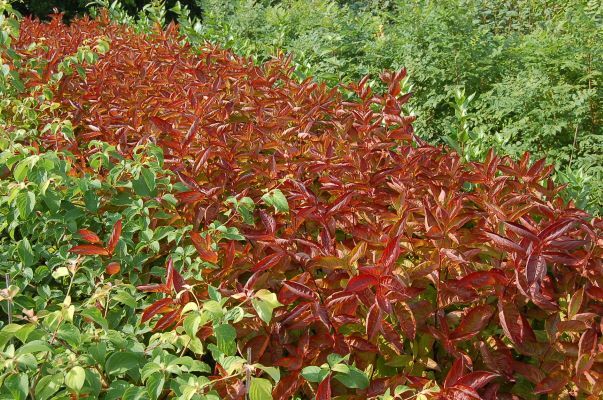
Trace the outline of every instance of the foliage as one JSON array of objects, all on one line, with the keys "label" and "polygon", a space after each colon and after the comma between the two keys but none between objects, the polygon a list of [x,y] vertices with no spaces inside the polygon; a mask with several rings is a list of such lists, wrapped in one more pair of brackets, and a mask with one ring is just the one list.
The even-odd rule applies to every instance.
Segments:
[{"label": "foliage", "polygon": [[[331,0],[231,1],[198,0],[204,10],[201,37],[231,48],[237,53],[263,60],[281,51],[293,53],[297,71],[331,83],[361,79],[367,73],[377,75],[382,69],[407,67],[413,86],[411,108],[418,117],[416,125],[417,134],[433,143],[455,136],[458,123],[455,107],[449,104],[459,89],[476,96],[467,107],[466,124],[477,146],[465,146],[474,160],[483,160],[489,148],[494,147],[499,153],[518,157],[526,151],[546,157],[558,167],[557,180],[571,184],[571,193],[579,197],[594,211],[603,207],[603,151],[601,70],[603,34],[600,1],[567,1],[521,0],[495,2],[480,0],[463,0],[369,2],[365,4],[340,5]],[[575,180],[583,174],[590,178],[586,188]]]},{"label": "foliage", "polygon": [[[164,30],[148,21],[137,27],[116,24],[102,11],[96,20],[79,19],[66,26],[57,17],[48,23],[22,19],[19,38],[6,52],[13,90],[4,95],[2,160],[9,173],[0,181],[3,272],[8,273],[10,285],[2,291],[2,309],[16,318],[1,329],[3,398],[91,396],[115,398],[254,399],[327,398],[447,398],[479,399],[600,396],[603,391],[601,375],[603,222],[565,202],[550,177],[553,167],[524,155],[518,161],[489,152],[484,162],[465,161],[463,156],[427,144],[415,135],[406,109],[409,96],[405,70],[380,74],[382,94],[371,89],[368,79],[333,89],[309,79],[299,82],[288,60],[279,57],[259,65],[213,45],[191,46],[172,24]],[[460,90],[455,103],[459,110],[458,132],[464,132],[468,97]],[[16,136],[23,115],[28,116],[28,130]]]}]

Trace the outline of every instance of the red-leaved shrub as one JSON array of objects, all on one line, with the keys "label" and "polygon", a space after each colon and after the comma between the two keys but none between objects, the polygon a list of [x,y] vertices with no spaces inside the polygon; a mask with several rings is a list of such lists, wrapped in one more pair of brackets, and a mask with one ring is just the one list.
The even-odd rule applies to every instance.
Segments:
[{"label": "red-leaved shrub", "polygon": [[[483,163],[463,163],[457,154],[421,142],[413,134],[410,118],[401,111],[409,95],[400,93],[404,71],[381,74],[387,93],[375,94],[365,79],[348,87],[331,89],[310,80],[297,82],[286,60],[278,59],[260,66],[211,45],[197,49],[187,46],[174,25],[145,36],[104,19],[77,20],[67,27],[57,18],[47,24],[25,19],[19,44],[23,57],[33,56],[27,46],[44,38],[49,63],[45,74],[32,73],[31,82],[46,79],[60,57],[74,52],[83,41],[105,35],[112,48],[96,64],[87,66],[85,79],[76,74],[63,79],[58,92],[62,116],[71,118],[76,129],[76,140],[48,134],[40,140],[48,148],[66,148],[80,157],[83,171],[90,153],[86,144],[94,138],[115,144],[126,157],[139,144],[151,141],[163,148],[167,165],[189,189],[176,195],[182,205],[177,217],[195,227],[190,239],[208,265],[203,278],[226,294],[241,293],[242,298],[263,287],[276,292],[282,305],[269,325],[258,318],[237,327],[238,341],[251,348],[254,361],[282,367],[283,375],[272,396],[285,400],[296,393],[314,394],[299,373],[305,366],[322,364],[330,353],[347,354],[360,369],[373,365],[369,389],[352,391],[334,382],[319,389],[321,398],[347,394],[359,399],[375,396],[400,384],[421,388],[431,375],[443,389],[437,396],[447,399],[512,399],[517,385],[528,385],[535,394],[599,397],[603,391],[602,320],[603,309],[602,222],[563,202],[549,176],[553,168],[542,161],[531,163],[527,154],[518,161],[490,154]],[[289,212],[275,212],[267,207],[255,207],[253,225],[233,216],[228,223],[243,232],[246,241],[221,242],[217,252],[197,233],[228,209],[223,203],[229,196],[250,196],[258,205],[264,192],[278,188],[287,199]],[[150,287],[173,295],[172,287],[183,289],[178,272],[170,272],[168,285]],[[174,309],[158,328],[167,329],[179,323],[179,308]],[[224,396],[238,397],[227,381],[222,388]]]}]

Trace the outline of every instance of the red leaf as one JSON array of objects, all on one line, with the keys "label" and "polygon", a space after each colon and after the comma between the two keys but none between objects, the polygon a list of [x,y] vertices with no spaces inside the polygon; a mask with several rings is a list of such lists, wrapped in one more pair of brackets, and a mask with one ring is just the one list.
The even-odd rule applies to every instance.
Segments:
[{"label": "red leaf", "polygon": [[168,310],[173,306],[173,302],[172,298],[164,298],[154,302],[143,311],[141,322],[143,323],[147,321],[157,314],[164,312]]},{"label": "red leaf", "polygon": [[76,254],[83,255],[97,255],[106,256],[110,254],[105,248],[98,246],[94,245],[90,245],[84,244],[86,245],[80,245],[72,247],[69,251]]},{"label": "red leaf", "polygon": [[95,244],[100,243],[101,241],[99,237],[93,232],[89,230],[85,229],[80,229],[79,231],[78,229],[78,233],[82,238],[82,239],[90,243]]},{"label": "red leaf", "polygon": [[455,384],[470,387],[476,390],[480,389],[485,386],[493,380],[501,375],[485,371],[474,371],[476,372],[471,372],[465,375],[458,380]]},{"label": "red leaf", "polygon": [[466,340],[476,335],[488,325],[488,323],[494,312],[494,308],[489,305],[479,305],[469,310],[463,318],[457,328],[450,334],[449,339],[452,340]]},{"label": "red leaf", "polygon": [[480,289],[489,286],[502,285],[506,285],[508,280],[503,273],[495,270],[489,271],[479,271],[471,273],[462,278],[458,280],[458,284],[463,287],[475,289]]},{"label": "red leaf", "polygon": [[501,249],[505,251],[511,252],[515,252],[521,254],[525,254],[525,250],[519,245],[512,241],[497,234],[490,232],[485,232],[484,234],[493,241],[496,246]]},{"label": "red leaf", "polygon": [[154,116],[149,118],[152,123],[161,131],[164,133],[169,133],[173,131],[172,125],[168,122],[161,118]]},{"label": "red leaf", "polygon": [[287,281],[282,284],[286,289],[297,297],[300,297],[309,300],[317,299],[317,295],[307,286],[297,282],[293,281]]},{"label": "red leaf", "polygon": [[194,203],[203,199],[207,197],[205,194],[198,191],[185,191],[187,192],[182,192],[175,194],[175,196],[181,204],[182,203],[187,204]]},{"label": "red leaf", "polygon": [[202,238],[198,232],[190,231],[190,237],[192,242],[202,260],[215,264],[218,262],[218,254],[214,251],[210,249],[209,236],[206,236],[206,238]]},{"label": "red leaf", "polygon": [[183,290],[185,283],[184,279],[182,277],[174,267],[173,262],[173,258],[169,257],[166,272],[167,279],[166,280],[166,286],[173,289],[177,293]]},{"label": "red leaf", "polygon": [[273,253],[263,258],[251,268],[251,272],[256,272],[265,271],[273,267],[279,263],[283,258],[285,253]]},{"label": "red leaf", "polygon": [[358,292],[362,291],[367,288],[375,285],[378,283],[378,279],[375,276],[367,274],[362,274],[353,277],[349,280],[345,290],[348,292]]},{"label": "red leaf", "polygon": [[512,303],[507,303],[503,304],[499,301],[499,319],[505,335],[515,344],[525,350],[529,350],[528,344],[536,342],[536,338],[534,333],[526,318],[518,312],[514,304]]},{"label": "red leaf", "polygon": [[373,304],[368,313],[366,319],[366,331],[368,339],[371,341],[374,339],[381,329],[382,314],[381,309],[376,305],[378,304]]},{"label": "red leaf", "polygon": [[116,223],[112,231],[107,247],[109,254],[113,253],[118,242],[120,238],[122,230],[122,221],[121,219],[116,222]]},{"label": "red leaf", "polygon": [[465,363],[463,357],[461,357],[456,359],[447,374],[444,383],[444,387],[447,388],[454,386],[460,378],[464,375],[466,368]]},{"label": "red leaf", "polygon": [[316,400],[330,400],[331,398],[331,378],[330,374],[318,385],[316,393]]},{"label": "red leaf", "polygon": [[379,261],[379,265],[383,266],[384,270],[389,270],[393,266],[395,262],[398,258],[400,254],[400,248],[399,244],[400,240],[400,236],[395,236],[397,237],[390,238],[387,245],[384,250]]},{"label": "red leaf", "polygon": [[153,331],[162,331],[175,324],[177,321],[180,315],[180,309],[177,309],[166,314],[161,318],[158,320],[157,324],[153,327]]},{"label": "red leaf", "polygon": [[117,262],[110,262],[106,267],[105,272],[109,275],[114,275],[120,272],[120,264]]}]

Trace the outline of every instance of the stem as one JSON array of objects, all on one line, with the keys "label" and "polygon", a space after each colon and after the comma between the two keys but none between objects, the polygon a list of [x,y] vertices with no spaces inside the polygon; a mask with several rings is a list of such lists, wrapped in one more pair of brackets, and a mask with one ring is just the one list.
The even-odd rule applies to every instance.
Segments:
[{"label": "stem", "polygon": [[[8,319],[8,324],[11,324],[12,322],[12,299],[8,299],[7,305],[8,311],[7,309]],[[11,280],[10,279],[10,274],[8,273],[5,274],[6,288],[8,292],[9,289]]]}]

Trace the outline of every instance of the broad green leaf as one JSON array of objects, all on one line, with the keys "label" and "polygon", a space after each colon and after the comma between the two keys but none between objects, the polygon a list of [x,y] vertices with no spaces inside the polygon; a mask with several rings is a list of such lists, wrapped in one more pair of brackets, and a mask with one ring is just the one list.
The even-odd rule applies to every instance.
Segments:
[{"label": "broad green leaf", "polygon": [[364,389],[368,387],[370,382],[368,378],[365,373],[361,371],[357,368],[353,366],[349,366],[349,372],[345,374],[341,373],[336,373],[335,378],[345,386],[349,388],[356,389]]},{"label": "broad green leaf", "polygon": [[262,200],[267,204],[273,206],[277,212],[287,213],[289,210],[288,202],[286,198],[282,192],[278,189],[274,189],[268,193],[267,193],[262,196]]},{"label": "broad green leaf", "polygon": [[227,356],[235,354],[236,350],[236,343],[235,341],[237,333],[235,329],[231,325],[227,324],[222,324],[214,328],[214,333],[217,340],[217,346],[219,350]]},{"label": "broad green leaf", "polygon": [[155,373],[148,378],[146,382],[147,393],[152,400],[157,400],[160,396],[163,390],[165,382],[165,377],[163,373]]},{"label": "broad green leaf", "polygon": [[16,355],[27,354],[33,354],[41,352],[45,352],[49,351],[52,352],[52,348],[44,341],[40,340],[35,340],[25,344],[18,349],[15,353]]},{"label": "broad green leaf", "polygon": [[115,375],[124,373],[128,371],[137,367],[139,363],[139,355],[135,353],[126,351],[120,351],[112,354],[107,360],[105,366],[105,370],[107,374],[111,375]]},{"label": "broad green leaf", "polygon": [[67,387],[78,393],[80,392],[84,384],[86,376],[85,371],[81,366],[75,366],[66,374],[65,379],[65,383]]},{"label": "broad green leaf", "polygon": [[150,169],[146,167],[142,167],[138,178],[132,181],[132,186],[136,194],[143,197],[157,197],[156,184],[156,178],[154,173]]},{"label": "broad green leaf", "polygon": [[269,323],[272,317],[273,310],[282,304],[278,302],[276,294],[272,293],[265,289],[261,289],[255,293],[254,298],[252,300],[252,304],[258,315],[264,322]]},{"label": "broad green leaf", "polygon": [[4,381],[4,385],[10,392],[14,400],[25,400],[27,397],[29,386],[29,381],[28,377],[26,373],[20,373],[9,375]]},{"label": "broad green leaf", "polygon": [[303,369],[301,373],[304,378],[310,382],[317,383],[322,381],[329,373],[329,369],[316,366],[308,366]]},{"label": "broad green leaf", "polygon": [[269,380],[261,378],[251,377],[251,383],[249,393],[249,400],[272,400],[272,384]]},{"label": "broad green leaf", "polygon": [[21,191],[18,195],[16,201],[17,208],[22,219],[26,219],[31,218],[31,214],[35,207],[36,201],[36,197],[34,192],[30,191]]},{"label": "broad green leaf", "polygon": [[36,385],[35,390],[35,400],[46,400],[50,398],[58,391],[63,384],[63,373],[57,373],[59,374],[43,376]]}]

